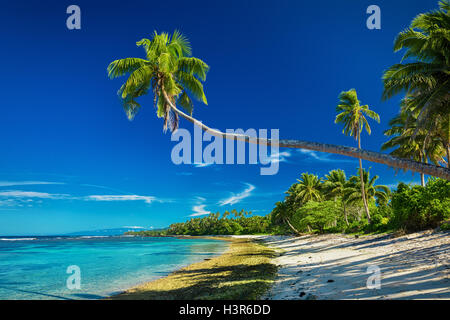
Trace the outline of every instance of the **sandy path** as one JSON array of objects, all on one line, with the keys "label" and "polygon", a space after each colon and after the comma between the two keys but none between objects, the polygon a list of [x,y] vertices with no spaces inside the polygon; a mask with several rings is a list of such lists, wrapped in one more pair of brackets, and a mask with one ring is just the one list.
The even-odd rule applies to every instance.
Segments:
[{"label": "sandy path", "polygon": [[[273,287],[263,299],[401,299],[450,299],[450,233],[425,231],[395,238],[388,236],[366,236],[357,238],[349,236],[333,235],[290,237],[262,236],[258,237],[281,253],[274,261],[280,267],[278,276]],[[379,266],[381,273],[381,289],[368,289],[366,284],[368,279],[373,273],[366,274],[368,266]]]}]

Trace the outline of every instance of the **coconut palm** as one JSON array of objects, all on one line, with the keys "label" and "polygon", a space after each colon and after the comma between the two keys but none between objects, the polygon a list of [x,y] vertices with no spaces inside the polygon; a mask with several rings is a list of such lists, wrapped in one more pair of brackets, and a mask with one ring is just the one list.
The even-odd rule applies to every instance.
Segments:
[{"label": "coconut palm", "polygon": [[383,75],[384,87],[383,99],[387,99],[401,92],[405,92],[411,99],[410,106],[411,110],[416,113],[419,127],[423,127],[426,122],[437,114],[450,114],[450,108],[450,4],[448,0],[439,2],[439,10],[418,15],[411,23],[410,27],[398,34],[394,42],[394,52],[405,49],[405,53],[401,62],[390,67]]},{"label": "coconut palm", "polygon": [[[369,136],[371,133],[371,129],[366,117],[366,116],[377,121],[379,124],[380,119],[378,114],[370,109],[368,105],[361,105],[355,89],[350,89],[352,90],[341,92],[339,98],[340,102],[336,109],[337,112],[339,112],[335,119],[335,123],[342,123],[344,126],[343,133],[346,135],[350,135],[357,140],[358,149],[361,149],[361,133],[364,127]],[[367,201],[365,197],[365,193],[361,191],[364,206],[369,223],[370,221],[370,214]],[[364,190],[364,184],[362,172],[363,170],[361,157],[359,159],[359,163],[361,182],[360,180],[361,189]]]},{"label": "coconut palm", "polygon": [[322,190],[322,184],[321,186],[322,179],[316,175],[307,173],[302,173],[301,178],[297,179],[298,183],[296,183],[293,191],[294,193],[294,198],[297,203],[304,204],[309,201],[319,201],[323,199]]},{"label": "coconut palm", "polygon": [[137,42],[137,46],[141,46],[145,49],[146,59],[136,58],[126,58],[112,61],[107,69],[109,77],[113,78],[129,74],[127,81],[121,86],[118,92],[125,111],[129,119],[133,119],[140,106],[136,99],[145,94],[151,89],[154,95],[154,105],[157,110],[157,115],[164,118],[164,131],[168,128],[173,131],[177,129],[179,120],[178,115],[171,109],[170,104],[178,104],[191,115],[193,110],[193,104],[191,96],[207,104],[207,102],[202,83],[205,79],[209,68],[207,64],[198,58],[191,57],[191,46],[187,38],[177,31],[170,35],[164,32],[159,34],[155,31],[151,40],[145,38]]},{"label": "coconut palm", "polygon": [[[206,74],[209,68],[202,60],[190,57],[191,49],[189,41],[177,31],[170,36],[166,33],[159,34],[155,33],[151,39],[143,39],[136,44],[144,47],[146,54],[146,59],[136,58],[126,58],[113,61],[108,68],[108,73],[111,78],[122,76],[129,74],[127,81],[123,84],[118,93],[128,117],[131,121],[141,106],[136,100],[147,93],[150,89],[153,93],[153,102],[157,109],[157,115],[164,118],[164,130],[168,127],[172,130],[177,129],[179,117],[183,118],[211,134],[217,137],[268,145],[276,143],[280,147],[297,148],[343,155],[380,163],[393,167],[404,168],[417,172],[421,172],[450,180],[450,169],[404,159],[396,158],[385,154],[343,146],[298,140],[278,140],[274,141],[270,139],[249,137],[248,135],[222,132],[209,127],[192,117],[193,106],[191,96],[207,104],[202,83],[206,78]],[[178,109],[177,105],[187,112]]]},{"label": "coconut palm", "polygon": [[329,198],[333,198],[336,202],[336,198],[340,198],[342,202],[343,208],[343,212],[346,224],[349,225],[346,209],[346,201],[344,201],[344,197],[345,191],[347,184],[347,180],[345,172],[340,169],[330,171],[326,176],[325,174],[325,179],[323,184],[323,188],[324,192]]},{"label": "coconut palm", "polygon": [[[408,112],[408,109],[403,109],[403,111],[389,122],[390,128],[383,133],[391,138],[382,145],[381,149],[384,150],[395,148],[391,153],[391,154],[401,158],[407,158],[426,163],[430,160],[433,163],[438,165],[440,162],[444,162],[445,149],[443,148],[441,139],[431,131],[429,131],[422,129],[417,129],[417,120],[413,115]],[[421,183],[423,187],[425,184],[425,178],[423,173],[421,173]]]},{"label": "coconut palm", "polygon": [[[350,204],[356,203],[361,200],[361,191],[364,190],[364,194],[367,201],[374,201],[376,200],[380,203],[386,203],[389,201],[390,191],[389,187],[382,185],[375,185],[375,183],[380,176],[375,175],[374,177],[370,178],[370,172],[365,170],[362,171],[362,175],[363,179],[359,176],[361,172],[359,169],[357,176],[350,177],[349,182],[345,191],[344,199]],[[364,189],[361,188],[361,181],[364,181]]]}]

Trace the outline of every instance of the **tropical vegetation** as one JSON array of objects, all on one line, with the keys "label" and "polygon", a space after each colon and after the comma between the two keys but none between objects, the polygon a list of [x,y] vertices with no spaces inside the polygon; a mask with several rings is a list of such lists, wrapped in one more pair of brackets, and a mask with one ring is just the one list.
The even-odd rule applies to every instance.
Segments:
[{"label": "tropical vegetation", "polygon": [[[343,133],[353,137],[357,142],[357,148],[294,140],[279,140],[279,147],[301,148],[346,155],[359,158],[359,167],[355,175],[348,177],[345,172],[339,169],[331,171],[323,177],[305,172],[289,187],[283,200],[276,203],[271,213],[266,216],[254,216],[244,211],[213,213],[201,218],[193,218],[184,223],[173,224],[158,235],[188,235],[263,233],[383,232],[389,230],[413,231],[437,227],[448,228],[445,220],[450,218],[450,0],[439,1],[439,9],[421,14],[413,19],[409,27],[398,34],[394,42],[394,51],[404,51],[400,62],[388,68],[382,76],[384,88],[382,96],[385,100],[403,93],[398,115],[389,121],[390,128],[384,132],[388,139],[380,148],[391,151],[389,155],[361,149],[361,134],[365,131],[371,133],[368,117],[380,123],[380,116],[358,100],[356,89],[340,93],[335,122],[343,125]],[[135,99],[145,94],[151,88],[154,94],[154,102],[159,116],[164,118],[164,129],[176,130],[180,116],[219,137],[243,140],[249,139],[243,135],[224,133],[210,128],[192,117],[191,96],[207,104],[202,84],[209,68],[202,60],[190,56],[191,48],[187,39],[177,31],[171,35],[155,33],[152,39],[143,39],[136,44],[145,48],[147,59],[127,58],[114,61],[107,67],[110,78],[131,74],[119,91],[127,115],[131,120],[139,107]],[[363,168],[362,159],[385,164],[400,170],[412,170],[421,174],[421,186],[399,183],[395,189],[377,183],[378,176]],[[177,105],[182,107],[189,115],[178,109]],[[258,143],[270,143],[261,138]],[[425,175],[435,176],[427,179]]]}]

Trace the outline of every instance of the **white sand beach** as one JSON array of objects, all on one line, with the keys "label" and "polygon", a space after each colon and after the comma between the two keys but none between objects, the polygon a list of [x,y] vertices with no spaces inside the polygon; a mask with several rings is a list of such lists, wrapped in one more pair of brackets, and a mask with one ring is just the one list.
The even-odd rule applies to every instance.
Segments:
[{"label": "white sand beach", "polygon": [[[281,254],[273,260],[280,268],[274,285],[263,299],[377,299],[450,299],[450,232],[425,231],[394,238],[390,235],[366,236],[359,237],[330,234],[331,235],[312,235],[297,237],[275,236],[262,236],[254,237],[262,240],[275,249]],[[380,289],[367,289],[367,280],[374,273],[366,273],[369,266],[376,266],[380,268],[381,274]]]}]

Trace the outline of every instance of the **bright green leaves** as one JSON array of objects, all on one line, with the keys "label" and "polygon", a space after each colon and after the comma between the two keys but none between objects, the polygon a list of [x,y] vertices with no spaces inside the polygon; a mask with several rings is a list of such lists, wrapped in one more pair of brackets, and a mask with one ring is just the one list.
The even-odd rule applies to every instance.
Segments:
[{"label": "bright green leaves", "polygon": [[124,58],[126,59],[122,59],[116,60],[111,63],[110,64],[107,69],[108,75],[111,79],[122,76],[128,73],[130,73],[143,66],[146,65],[147,61],[143,59],[137,58]]},{"label": "bright green leaves", "polygon": [[361,106],[355,89],[350,89],[352,90],[342,92],[339,96],[340,102],[336,109],[337,112],[339,112],[335,119],[335,123],[342,123],[344,126],[343,133],[346,135],[351,135],[356,139],[362,130],[364,126],[369,134],[371,133],[371,129],[365,115],[379,122],[380,122],[380,118],[378,114],[372,110],[370,110],[368,105]]},{"label": "bright green leaves", "polygon": [[206,75],[209,69],[209,67],[206,63],[199,59],[192,57],[184,57],[179,59],[178,64],[178,68],[179,70],[189,74],[197,76],[201,81],[205,81],[206,79]]},{"label": "bright green leaves", "polygon": [[138,58],[127,58],[113,61],[108,67],[108,76],[113,78],[129,74],[128,78],[119,90],[118,94],[123,104],[128,119],[132,120],[140,107],[135,99],[147,93],[150,87],[155,95],[154,99],[157,109],[157,116],[164,119],[164,129],[168,124],[172,131],[178,127],[178,116],[172,113],[170,105],[178,104],[191,115],[193,108],[192,97],[207,104],[202,82],[206,80],[206,75],[209,69],[208,65],[198,58],[190,57],[192,50],[188,39],[176,30],[171,36],[164,32],[159,34],[155,31],[151,39],[144,38],[137,42],[137,46],[143,47],[146,53],[147,60]]},{"label": "bright green leaves", "polygon": [[192,101],[185,91],[183,91],[183,92],[180,96],[177,102],[184,110],[188,112],[188,114],[192,115],[193,109],[193,105]]}]

